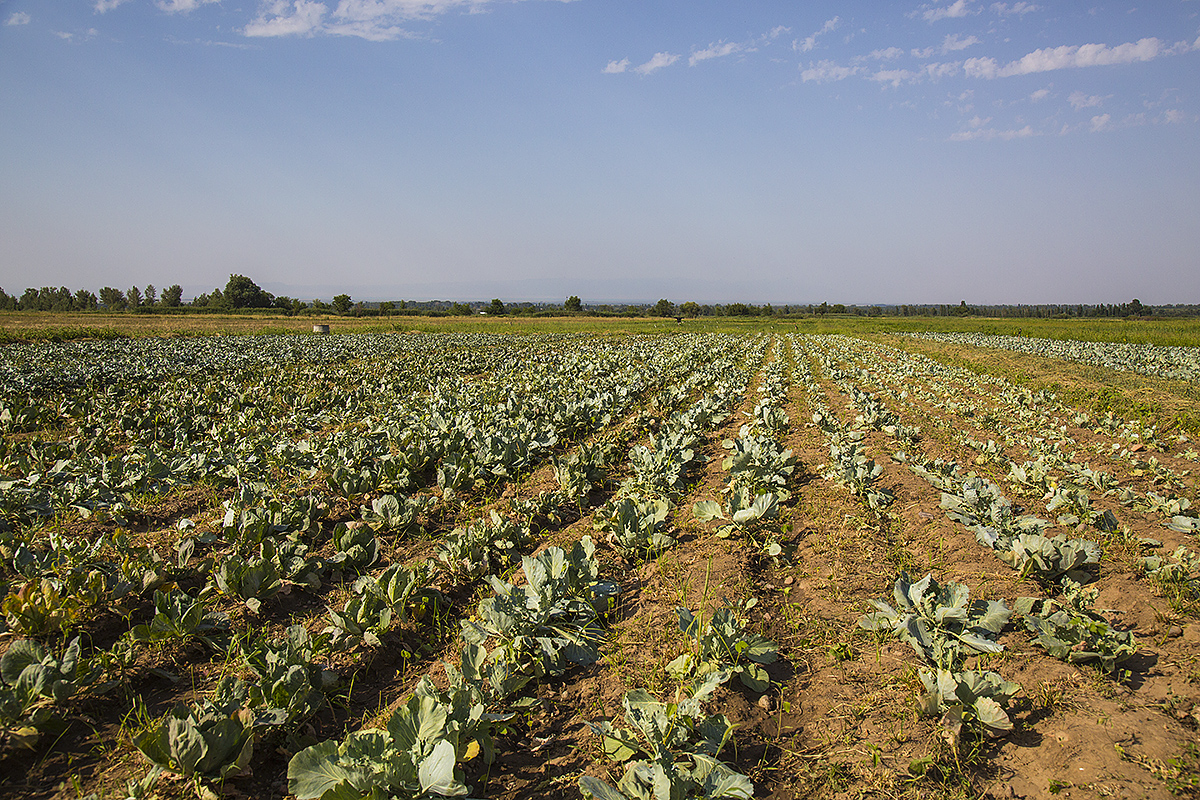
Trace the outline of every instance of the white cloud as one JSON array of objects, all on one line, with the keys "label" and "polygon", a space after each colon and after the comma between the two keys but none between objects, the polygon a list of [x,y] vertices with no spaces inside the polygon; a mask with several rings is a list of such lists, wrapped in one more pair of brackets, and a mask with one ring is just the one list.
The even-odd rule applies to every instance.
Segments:
[{"label": "white cloud", "polygon": [[944,39],[941,48],[943,54],[956,51],[960,51],[980,42],[978,38],[972,35],[961,39],[957,34],[948,34]]},{"label": "white cloud", "polygon": [[662,68],[669,66],[679,60],[680,55],[663,52],[658,52],[648,61],[634,68],[634,71],[643,75],[648,75]]},{"label": "white cloud", "polygon": [[883,84],[890,83],[893,88],[897,87],[902,83],[915,81],[919,73],[915,73],[905,69],[895,69],[893,70],[880,70],[870,75],[868,79],[875,82]]},{"label": "white cloud", "polygon": [[981,119],[977,117],[970,121],[968,130],[957,132],[949,137],[951,141],[991,140],[998,139],[1006,141],[1010,140],[1030,137],[1035,135],[1031,126],[1027,125],[1019,129],[1010,129],[1002,130],[985,127],[991,118]]},{"label": "white cloud", "polygon": [[1188,51],[1191,47],[1185,42],[1169,46],[1156,38],[1151,37],[1111,47],[1104,44],[1092,44],[1064,46],[1036,50],[1015,61],[1001,67],[994,58],[972,58],[963,63],[969,77],[992,78],[1031,74],[1061,69],[1122,64],[1149,61],[1161,56],[1173,55]]},{"label": "white cloud", "polygon": [[992,4],[991,9],[1000,16],[1008,16],[1013,15],[1022,16],[1033,11],[1040,10],[1040,7],[1028,2],[1016,2],[1010,6],[1006,3],[998,2]]},{"label": "white cloud", "polygon": [[1050,92],[1049,88],[1044,88],[1035,91],[1029,95],[1029,99],[1034,102],[1038,102],[1049,96]]},{"label": "white cloud", "polygon": [[693,52],[689,58],[689,66],[694,66],[701,61],[725,56],[740,52],[746,49],[746,45],[739,43],[720,42],[715,44],[710,44],[708,48]]},{"label": "white cloud", "polygon": [[1187,121],[1187,117],[1184,112],[1176,109],[1170,109],[1164,111],[1160,118],[1160,121],[1168,124],[1177,123],[1181,123]]},{"label": "white cloud", "polygon": [[997,62],[994,58],[967,58],[963,65],[964,70],[968,77],[983,78],[996,78],[999,69]]},{"label": "white cloud", "polygon": [[928,64],[922,66],[921,72],[933,79],[936,79],[957,74],[961,66],[959,62],[937,62]]},{"label": "white cloud", "polygon": [[921,6],[918,10],[925,21],[931,23],[948,18],[958,18],[966,16],[970,13],[968,0],[957,0],[949,6]]},{"label": "white cloud", "polygon": [[1075,91],[1068,97],[1068,101],[1072,107],[1076,110],[1092,107],[1097,107],[1103,104],[1107,97],[1095,95],[1091,96],[1087,95],[1080,91]]},{"label": "white cloud", "polygon": [[12,26],[25,25],[30,23],[31,19],[30,14],[23,12],[15,12],[9,16],[9,17],[5,23],[6,26]]},{"label": "white cloud", "polygon": [[602,71],[604,74],[617,74],[625,72],[629,68],[630,61],[627,57],[619,61],[616,60],[610,61]]},{"label": "white cloud", "polygon": [[867,57],[876,60],[891,60],[904,55],[904,50],[895,46],[884,49],[878,49],[870,52]]},{"label": "white cloud", "polygon": [[129,0],[96,0],[94,7],[95,13],[105,13],[116,8]]},{"label": "white cloud", "polygon": [[800,52],[808,52],[814,49],[817,38],[834,30],[840,22],[840,17],[836,16],[825,22],[821,28],[803,40],[793,43],[793,48]]},{"label": "white cloud", "polygon": [[220,1],[218,0],[156,0],[156,5],[162,10],[171,13],[188,13],[203,5]]},{"label": "white cloud", "polygon": [[258,17],[246,25],[243,31],[244,35],[252,37],[299,36],[311,36],[320,30],[323,19],[328,10],[324,4],[313,0],[295,0],[291,4],[287,0],[272,0],[261,9]]},{"label": "white cloud", "polygon": [[[484,11],[495,0],[339,0],[332,13],[326,3],[319,0],[263,0],[257,17],[242,30],[245,36],[311,36],[319,33],[333,35],[354,36],[374,41],[382,41],[414,36],[399,24],[414,20],[425,20],[460,9],[473,13]],[[172,10],[189,10],[200,4],[220,0],[156,0],[160,6]],[[99,2],[114,2],[119,0],[99,0]]]},{"label": "white cloud", "polygon": [[780,25],[775,27],[767,34],[767,38],[771,39],[775,39],[784,34],[792,32],[790,27]]},{"label": "white cloud", "polygon": [[830,60],[823,60],[814,64],[810,62],[809,67],[801,72],[802,82],[815,82],[822,83],[842,80],[860,72],[861,68],[857,66],[847,67],[840,66]]},{"label": "white cloud", "polygon": [[1109,128],[1111,121],[1111,114],[1102,114],[1104,115],[1093,116],[1090,123],[1091,127],[1091,131],[1096,132],[1105,130]]}]

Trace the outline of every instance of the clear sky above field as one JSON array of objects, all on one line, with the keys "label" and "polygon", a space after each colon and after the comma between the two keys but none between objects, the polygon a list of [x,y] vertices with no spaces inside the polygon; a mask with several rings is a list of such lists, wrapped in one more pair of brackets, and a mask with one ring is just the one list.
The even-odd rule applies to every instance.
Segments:
[{"label": "clear sky above field", "polygon": [[1200,0],[1137,2],[737,2],[637,0],[6,0],[0,3],[0,286],[13,295],[27,286],[184,285],[186,295],[224,285],[231,272],[247,274],[277,295],[382,298],[639,300],[870,303],[1200,302]]}]

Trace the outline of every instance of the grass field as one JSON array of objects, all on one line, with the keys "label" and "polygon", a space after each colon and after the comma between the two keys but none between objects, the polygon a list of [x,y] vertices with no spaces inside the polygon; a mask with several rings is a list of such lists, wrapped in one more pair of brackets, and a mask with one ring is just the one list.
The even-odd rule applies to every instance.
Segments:
[{"label": "grass field", "polygon": [[832,316],[780,320],[753,317],[743,318],[711,317],[688,319],[678,326],[674,319],[610,317],[392,317],[384,319],[373,317],[305,316],[297,317],[250,313],[233,315],[179,314],[0,312],[0,341],[34,341],[49,338],[65,339],[94,336],[244,335],[311,332],[313,324],[330,324],[333,333],[412,331],[431,332],[474,331],[494,333],[526,333],[588,331],[614,333],[653,333],[674,330],[721,332],[764,330],[854,334],[935,331],[951,331],[1105,342],[1125,342],[1169,346],[1200,347],[1200,319],[1141,320],[1107,319],[1083,320],[1052,320],[958,317],[874,317]]}]

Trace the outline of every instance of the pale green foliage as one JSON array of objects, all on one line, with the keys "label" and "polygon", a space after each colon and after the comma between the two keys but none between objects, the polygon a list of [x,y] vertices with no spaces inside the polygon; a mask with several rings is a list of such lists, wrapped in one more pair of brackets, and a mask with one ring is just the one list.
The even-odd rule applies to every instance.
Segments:
[{"label": "pale green foliage", "polygon": [[669,501],[662,497],[647,497],[624,495],[612,499],[596,512],[593,521],[594,528],[608,534],[607,540],[616,549],[626,555],[643,556],[675,546],[675,539],[666,533],[665,525],[671,506]]},{"label": "pale green foliage", "polygon": [[178,706],[133,736],[134,744],[152,763],[164,769],[196,780],[222,781],[230,775],[240,771],[248,764],[253,751],[253,729],[250,712],[243,707],[244,694],[232,679],[225,679],[218,685],[213,697],[190,707]]},{"label": "pale green foliage", "polygon": [[705,715],[701,706],[721,681],[716,673],[711,673],[706,681],[698,682],[695,695],[676,703],[662,703],[640,688],[632,691],[623,698],[627,728],[618,727],[607,721],[591,724],[593,731],[603,738],[605,752],[616,761],[629,761],[624,774],[615,788],[601,780],[586,775],[579,779],[580,788],[585,795],[604,800],[659,800],[679,798],[752,798],[755,786],[747,778],[716,758],[732,734],[732,726],[724,715]]},{"label": "pale green foliage", "polygon": [[1006,680],[994,672],[954,672],[944,669],[934,671],[922,670],[919,675],[926,692],[922,702],[922,710],[929,715],[942,715],[942,721],[948,732],[957,738],[965,728],[978,731],[992,737],[1004,735],[1012,730],[1013,725],[1004,708],[1021,687],[1017,684]]},{"label": "pale green foliage", "polygon": [[1003,648],[995,639],[1012,614],[1000,601],[970,602],[968,586],[955,582],[939,585],[930,574],[914,584],[906,573],[902,573],[894,588],[895,608],[883,601],[874,600],[870,603],[878,610],[860,618],[858,625],[866,630],[890,630],[907,643],[927,662],[943,669],[953,669],[958,665],[964,648],[971,652],[984,653],[1000,652]]},{"label": "pale green foliage", "polygon": [[1071,663],[1097,663],[1104,672],[1112,673],[1117,665],[1135,654],[1137,645],[1132,632],[1118,630],[1107,620],[1092,609],[1097,592],[1094,588],[1086,588],[1069,579],[1064,579],[1062,596],[1056,600],[1023,597],[1016,601],[1016,611],[1023,615],[1026,628],[1037,637],[1036,642],[1053,656]]},{"label": "pale green foliage", "polygon": [[710,675],[719,674],[721,683],[734,675],[751,691],[764,692],[770,687],[770,678],[763,665],[774,663],[778,657],[778,649],[775,642],[744,630],[744,624],[738,620],[734,608],[725,606],[714,611],[707,620],[682,607],[676,607],[680,628],[694,643],[694,650],[679,656],[666,666],[667,672],[683,683],[694,679],[707,680]]},{"label": "pale green foliage", "polygon": [[537,676],[559,676],[575,665],[585,666],[596,662],[601,635],[597,605],[608,601],[599,594],[607,590],[597,580],[598,566],[594,558],[594,543],[585,536],[569,553],[557,547],[549,547],[535,557],[526,556],[521,560],[526,583],[517,586],[489,574],[487,579],[495,594],[479,603],[475,616],[461,622],[464,641],[482,646],[495,640],[489,659],[507,661],[516,672]]}]

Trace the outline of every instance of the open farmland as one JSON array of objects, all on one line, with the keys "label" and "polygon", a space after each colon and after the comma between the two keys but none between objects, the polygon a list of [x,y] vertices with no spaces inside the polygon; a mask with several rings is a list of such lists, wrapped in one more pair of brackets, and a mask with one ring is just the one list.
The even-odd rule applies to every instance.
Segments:
[{"label": "open farmland", "polygon": [[[415,797],[562,798],[741,797],[1169,797],[1200,792],[1200,508],[1195,473],[1200,455],[1186,430],[1195,390],[1195,353],[1094,344],[1078,362],[1059,361],[1061,345],[804,333],[795,328],[740,332],[437,333],[237,336],[15,344],[0,349],[0,544],[3,605],[0,794],[7,797]],[[1114,394],[1161,409],[1165,424],[1074,400]]]}]

